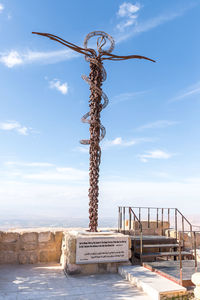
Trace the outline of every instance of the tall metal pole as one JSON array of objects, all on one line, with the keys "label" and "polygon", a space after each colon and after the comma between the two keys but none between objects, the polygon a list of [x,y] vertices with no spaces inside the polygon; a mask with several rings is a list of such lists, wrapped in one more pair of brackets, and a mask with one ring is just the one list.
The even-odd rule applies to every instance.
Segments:
[{"label": "tall metal pole", "polygon": [[[90,86],[90,91],[91,91],[89,103],[90,111],[82,117],[82,122],[90,124],[90,140],[80,140],[81,144],[89,144],[90,163],[89,170],[89,181],[90,185],[89,190],[89,230],[93,232],[97,232],[98,222],[98,207],[99,185],[98,187],[99,179],[99,168],[101,157],[100,141],[105,137],[105,129],[100,120],[100,114],[102,109],[106,107],[108,103],[108,99],[106,95],[102,90],[102,83],[106,78],[106,72],[103,66],[103,60],[124,60],[137,58],[138,59],[146,59],[155,62],[155,61],[146,57],[138,55],[120,56],[112,54],[111,53],[114,48],[114,41],[112,37],[103,31],[94,31],[87,35],[84,41],[84,48],[80,47],[52,34],[33,32],[35,34],[45,36],[64,45],[72,50],[85,55],[86,60],[90,62],[90,72],[89,77],[83,75],[82,77]],[[88,40],[94,36],[98,36],[97,41],[97,52],[93,49],[87,47]],[[109,50],[103,50],[102,47],[106,44],[109,39],[110,45]],[[104,103],[101,102],[102,98],[104,99]]]},{"label": "tall metal pole", "polygon": [[101,91],[102,79],[102,62],[100,57],[96,57],[96,63],[90,61],[90,69],[91,69],[89,77],[91,82],[90,88],[91,92],[90,97],[90,130],[89,128],[90,134],[90,147],[89,151],[90,155],[89,180],[90,184],[89,191],[89,217],[90,221],[89,225],[90,231],[97,231],[98,221],[98,204],[99,188],[98,184],[99,180],[99,168],[101,156],[101,152],[99,144],[100,142],[100,128],[101,124],[100,119],[100,113],[102,109],[101,98],[101,94],[96,92],[97,90]]}]

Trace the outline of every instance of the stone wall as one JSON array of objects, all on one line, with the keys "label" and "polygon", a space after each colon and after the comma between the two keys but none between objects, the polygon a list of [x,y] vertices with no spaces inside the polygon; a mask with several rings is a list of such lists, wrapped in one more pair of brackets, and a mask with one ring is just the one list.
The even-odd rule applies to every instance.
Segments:
[{"label": "stone wall", "polygon": [[[169,222],[165,221],[161,222],[162,221],[155,222],[157,221],[150,221],[148,224],[148,221],[141,221],[143,235],[160,235],[165,234],[165,232],[170,226]],[[129,230],[129,220],[126,220],[125,223],[125,232],[127,235],[129,231],[133,236],[134,234],[138,235],[140,234],[139,223],[138,221],[131,221],[131,230]]]},{"label": "stone wall", "polygon": [[[189,250],[189,249],[193,249],[194,245],[193,244],[193,240],[194,242],[193,235],[191,238],[191,233],[189,232],[185,233],[187,232],[181,233],[183,232],[179,232],[177,235],[178,235],[178,240],[180,236],[182,242],[182,240],[184,240],[184,244],[185,248]],[[176,238],[176,232],[175,230],[170,230],[168,234],[168,230],[166,233],[166,236],[170,236],[171,237]],[[199,248],[200,248],[200,232],[198,233],[196,233],[196,247]]]},{"label": "stone wall", "polygon": [[59,262],[60,260],[63,231],[37,230],[31,230],[33,231],[28,230],[20,231],[8,231],[6,232],[0,231],[0,264],[30,264],[52,262]]}]

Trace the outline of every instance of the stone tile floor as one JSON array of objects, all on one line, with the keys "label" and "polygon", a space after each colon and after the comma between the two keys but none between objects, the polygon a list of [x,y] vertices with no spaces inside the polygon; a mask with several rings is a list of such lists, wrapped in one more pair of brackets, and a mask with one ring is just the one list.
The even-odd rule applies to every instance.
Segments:
[{"label": "stone tile floor", "polygon": [[0,265],[0,299],[11,300],[22,300],[55,299],[78,300],[128,300],[132,299],[137,300],[149,300],[148,296],[136,288],[132,286],[126,281],[121,278],[119,274],[104,274],[85,276],[65,276],[60,266],[50,264],[52,265]]}]

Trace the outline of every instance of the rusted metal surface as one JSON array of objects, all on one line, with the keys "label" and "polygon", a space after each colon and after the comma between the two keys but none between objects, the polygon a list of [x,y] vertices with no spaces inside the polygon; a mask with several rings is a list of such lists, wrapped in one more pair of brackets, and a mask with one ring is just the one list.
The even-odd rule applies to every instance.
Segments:
[{"label": "rusted metal surface", "polygon": [[[90,139],[86,140],[85,139],[80,141],[81,144],[89,145],[90,162],[89,173],[90,180],[89,195],[89,229],[94,232],[97,231],[98,221],[98,216],[99,176],[99,169],[101,158],[101,154],[100,141],[104,138],[106,131],[100,120],[100,113],[108,104],[108,98],[102,90],[102,83],[106,78],[106,72],[103,66],[103,60],[124,60],[137,58],[138,59],[146,59],[155,62],[155,61],[146,57],[137,55],[121,56],[111,54],[114,48],[115,43],[112,37],[103,31],[94,31],[87,35],[84,41],[84,48],[78,46],[52,34],[33,32],[35,34],[45,36],[64,45],[72,50],[85,55],[86,61],[90,62],[90,72],[89,77],[83,74],[82,78],[90,85],[90,91],[91,91],[89,103],[90,111],[81,118],[82,122],[90,124]],[[97,51],[91,48],[88,48],[88,40],[93,37],[97,37]],[[110,45],[109,49],[103,50],[104,47],[109,40]],[[102,104],[102,97],[104,101]]]}]

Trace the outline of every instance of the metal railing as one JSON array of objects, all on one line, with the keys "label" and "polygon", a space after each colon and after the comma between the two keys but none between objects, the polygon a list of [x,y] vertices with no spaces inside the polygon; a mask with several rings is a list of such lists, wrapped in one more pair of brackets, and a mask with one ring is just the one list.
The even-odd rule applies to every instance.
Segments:
[{"label": "metal railing", "polygon": [[136,234],[137,227],[138,227],[140,238],[140,262],[142,266],[143,243],[143,233],[142,224],[132,208],[130,207],[128,207],[128,220],[126,219],[127,211],[127,207],[118,207],[118,216],[119,214],[118,221],[118,232],[121,232],[125,234],[133,235],[134,237],[133,241],[134,245],[134,249],[135,249],[135,245],[136,239],[135,240]]},{"label": "metal railing", "polygon": [[[191,243],[191,255],[194,259],[194,263],[195,271],[196,272],[198,271],[198,267],[197,252],[197,239],[196,241],[197,234],[200,234],[200,230],[193,230],[191,234],[191,231],[186,231],[184,232],[188,234],[188,237],[190,233]],[[181,237],[182,232],[180,231],[178,232],[179,246],[179,259],[180,277],[180,283],[182,286],[183,278],[183,271],[182,254]],[[200,227],[198,226],[197,226],[195,227]]]},{"label": "metal railing", "polygon": [[182,284],[182,271],[183,267],[182,260],[183,253],[182,252],[185,248],[185,233],[190,237],[191,250],[193,251],[193,255],[195,266],[195,272],[197,272],[198,265],[197,260],[197,249],[196,234],[200,232],[200,230],[195,230],[195,228],[200,228],[200,226],[192,225],[190,221],[181,213],[179,209],[175,208],[149,207],[135,207],[119,206],[118,209],[118,231],[127,234],[135,236],[140,234],[140,251],[141,265],[142,263],[143,247],[142,242],[143,234],[144,236],[143,222],[147,222],[147,229],[151,229],[151,224],[156,223],[153,228],[160,229],[159,232],[164,236],[171,237],[170,233],[173,229],[174,235],[179,244],[178,251],[179,251],[180,273],[180,281]]},{"label": "metal railing", "polygon": [[[156,228],[161,228],[161,231],[162,235],[166,235],[166,231],[168,231],[168,236],[170,232],[170,230],[174,230],[175,232],[176,238],[178,238],[178,231],[182,231],[184,234],[185,230],[189,231],[188,230],[192,233],[193,229],[193,227],[198,227],[193,225],[192,225],[186,217],[176,208],[172,208],[150,207],[129,207],[125,206],[121,207],[121,206],[118,208],[119,212],[118,231],[120,231],[125,230],[126,224],[130,218],[129,213],[130,215],[130,208],[137,218],[138,222],[141,223],[141,221],[147,221],[147,226],[149,230],[151,228],[151,224],[152,222],[156,222]],[[166,221],[170,227],[166,228],[166,226]],[[126,218],[127,214],[129,216]]]}]

